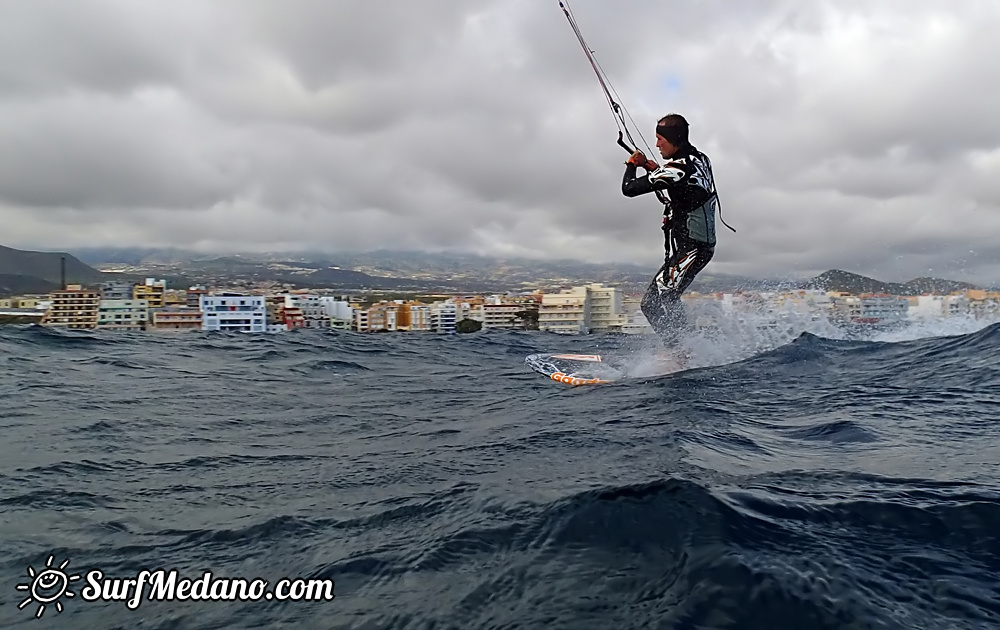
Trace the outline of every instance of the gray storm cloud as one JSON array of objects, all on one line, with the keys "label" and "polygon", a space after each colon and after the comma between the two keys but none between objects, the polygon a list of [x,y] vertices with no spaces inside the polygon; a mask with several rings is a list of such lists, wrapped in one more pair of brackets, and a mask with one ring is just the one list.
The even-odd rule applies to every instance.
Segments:
[{"label": "gray storm cloud", "polygon": [[[624,152],[615,144],[616,128],[596,80],[555,0],[430,1],[369,4],[322,0],[137,3],[126,0],[0,2],[0,243],[48,250],[92,246],[168,246],[234,251],[397,249],[460,250],[493,254],[658,264],[662,243],[656,199],[625,199],[619,192]],[[1000,285],[1000,125],[999,4],[992,0],[949,3],[884,1],[620,3],[577,0],[570,4],[588,42],[649,143],[657,117],[678,110],[691,120],[693,142],[713,158],[725,218],[739,233],[723,230],[710,271],[751,275],[808,275],[834,266],[893,280],[931,274]]]}]

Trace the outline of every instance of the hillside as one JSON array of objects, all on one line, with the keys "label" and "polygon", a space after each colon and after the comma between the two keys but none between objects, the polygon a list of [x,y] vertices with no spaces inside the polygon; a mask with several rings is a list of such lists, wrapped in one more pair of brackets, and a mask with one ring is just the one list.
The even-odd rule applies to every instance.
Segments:
[{"label": "hillside", "polygon": [[57,284],[35,277],[11,274],[0,274],[0,297],[6,297],[18,295],[48,293],[59,288]]},{"label": "hillside", "polygon": [[60,260],[62,256],[66,257],[66,283],[83,284],[100,283],[105,276],[99,271],[85,264],[75,257],[66,253],[58,253],[27,251],[0,246],[0,275],[33,278],[57,285],[61,282]]},{"label": "hillside", "polygon": [[904,283],[883,282],[875,279],[841,270],[834,269],[823,273],[805,283],[801,288],[843,292],[855,294],[869,293],[899,295],[918,295],[926,293],[946,294],[956,291],[980,288],[975,285],[963,282],[925,277],[914,279]]}]

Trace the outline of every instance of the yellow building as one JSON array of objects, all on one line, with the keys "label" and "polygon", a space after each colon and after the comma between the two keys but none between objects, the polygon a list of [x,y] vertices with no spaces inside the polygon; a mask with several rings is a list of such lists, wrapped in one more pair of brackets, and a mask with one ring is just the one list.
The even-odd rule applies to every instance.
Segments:
[{"label": "yellow building", "polygon": [[7,309],[14,308],[11,299],[0,299],[0,309]]},{"label": "yellow building", "polygon": [[164,300],[163,298],[164,307],[180,307],[187,306],[187,296],[186,291],[176,290],[166,290],[164,294]]},{"label": "yellow building", "polygon": [[82,329],[94,329],[97,325],[101,297],[99,292],[84,289],[79,285],[68,285],[65,290],[57,291],[50,294],[51,304],[42,321],[43,325],[59,327]]},{"label": "yellow building", "polygon": [[133,289],[133,298],[136,300],[146,300],[148,304],[148,309],[161,308],[164,306],[164,300],[166,291],[165,280],[156,280],[152,278],[147,278],[145,284],[137,284]]}]

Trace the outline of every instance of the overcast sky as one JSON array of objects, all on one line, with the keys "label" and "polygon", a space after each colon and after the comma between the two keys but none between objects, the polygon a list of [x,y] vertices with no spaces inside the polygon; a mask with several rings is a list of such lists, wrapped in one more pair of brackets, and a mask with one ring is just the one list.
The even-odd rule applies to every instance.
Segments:
[{"label": "overcast sky", "polygon": [[[625,154],[601,89],[556,0],[386,0],[169,0],[0,0],[0,245],[45,250],[100,246],[171,246],[210,251],[458,250],[503,255],[659,264],[662,255],[661,210],[653,196],[627,199],[619,192]],[[1000,284],[1000,3],[996,0],[699,0],[574,0],[570,5],[587,40],[650,145],[656,118],[674,110],[689,118],[693,143],[712,157],[725,218],[738,232],[720,227],[716,255],[707,272],[753,275],[809,275],[834,267],[894,281],[925,275]]]}]

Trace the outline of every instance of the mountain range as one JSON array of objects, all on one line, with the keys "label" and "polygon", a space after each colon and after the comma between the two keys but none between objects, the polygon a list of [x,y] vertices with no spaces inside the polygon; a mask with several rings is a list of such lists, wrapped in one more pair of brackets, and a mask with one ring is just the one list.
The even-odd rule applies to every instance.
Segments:
[{"label": "mountain range", "polygon": [[0,295],[11,295],[29,293],[46,293],[61,287],[62,260],[65,256],[66,282],[74,284],[91,284],[101,282],[104,276],[101,272],[84,263],[72,255],[64,252],[44,252],[26,251],[0,246]]},{"label": "mountain range", "polygon": [[803,284],[804,288],[846,292],[854,294],[866,293],[900,295],[918,295],[926,293],[944,294],[971,289],[980,289],[975,285],[963,282],[926,277],[917,278],[904,283],[896,283],[882,282],[874,279],[840,270],[829,270]]},{"label": "mountain range", "polygon": [[[26,251],[0,246],[0,295],[49,292],[59,287],[61,258],[66,257],[66,283],[91,285],[110,280],[136,281],[151,276],[168,280],[168,286],[185,287],[194,284],[217,285],[221,284],[275,282],[303,288],[331,288],[349,291],[413,291],[453,293],[543,289],[550,290],[593,282],[620,286],[630,292],[642,292],[649,282],[650,270],[647,266],[620,264],[597,264],[574,261],[544,261],[516,258],[507,259],[467,254],[378,251],[361,253],[325,254],[271,254],[208,256],[177,249],[104,248],[77,250],[78,257],[68,253]],[[932,278],[919,278],[903,283],[888,283],[835,268],[805,282],[774,280],[704,273],[692,284],[691,291],[703,292],[760,291],[806,288],[853,293],[885,293],[899,295],[950,292],[977,287],[968,283]],[[115,272],[102,272],[90,265],[98,265]]]}]

